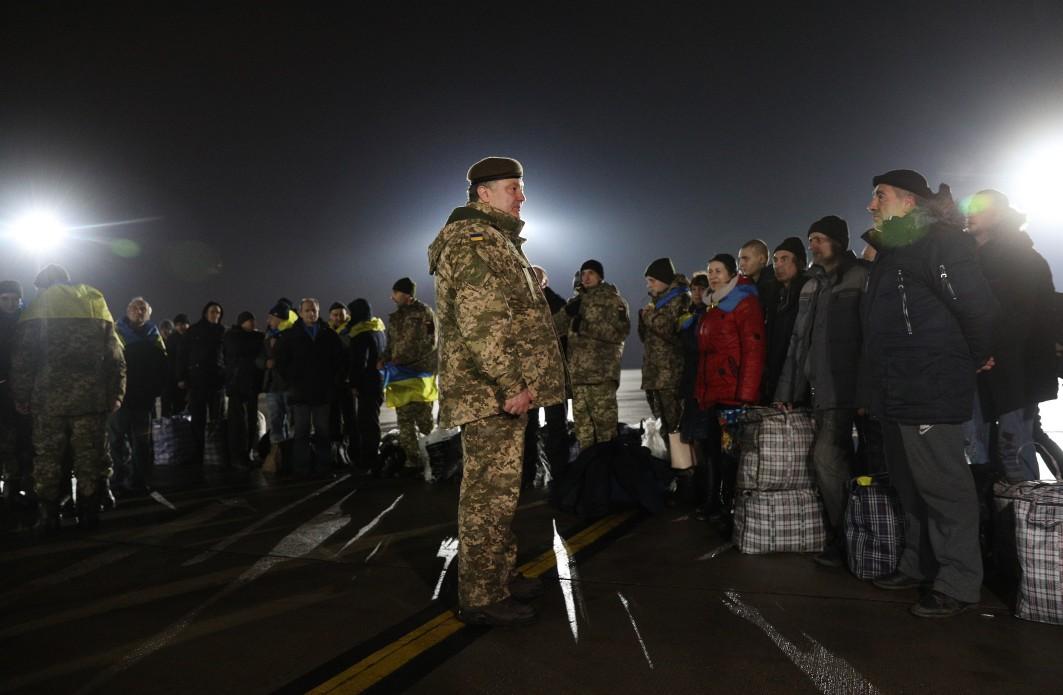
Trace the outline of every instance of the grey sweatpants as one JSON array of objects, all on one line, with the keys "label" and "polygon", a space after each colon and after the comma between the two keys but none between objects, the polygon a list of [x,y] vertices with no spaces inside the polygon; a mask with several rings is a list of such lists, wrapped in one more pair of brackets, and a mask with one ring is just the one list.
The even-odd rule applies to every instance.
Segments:
[{"label": "grey sweatpants", "polygon": [[898,492],[907,523],[906,544],[898,569],[906,575],[933,583],[933,589],[963,602],[979,602],[983,575],[979,538],[979,509],[974,483],[964,455],[964,425],[904,425],[886,422],[883,426],[884,448],[891,483]]}]

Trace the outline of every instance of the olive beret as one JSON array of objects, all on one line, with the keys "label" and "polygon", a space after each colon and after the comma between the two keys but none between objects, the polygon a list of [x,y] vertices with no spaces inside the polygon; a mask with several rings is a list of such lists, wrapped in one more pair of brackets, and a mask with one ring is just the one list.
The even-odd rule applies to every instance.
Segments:
[{"label": "olive beret", "polygon": [[468,171],[467,178],[470,184],[477,184],[498,180],[524,177],[521,163],[514,159],[502,157],[487,157],[474,164]]}]

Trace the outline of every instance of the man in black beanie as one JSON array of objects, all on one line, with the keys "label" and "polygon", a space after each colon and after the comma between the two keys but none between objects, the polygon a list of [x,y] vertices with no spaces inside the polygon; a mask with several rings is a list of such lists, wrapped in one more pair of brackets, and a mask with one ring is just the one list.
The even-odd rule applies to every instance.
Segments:
[{"label": "man in black beanie", "polygon": [[976,373],[991,370],[994,322],[999,306],[979,268],[974,240],[950,219],[946,187],[933,201],[924,177],[910,170],[896,170],[874,177],[872,199],[868,206],[875,230],[864,237],[878,250],[866,286],[862,309],[864,357],[871,414],[882,422],[884,448],[891,483],[898,493],[906,516],[906,543],[897,571],[872,582],[881,589],[898,590],[933,585],[910,610],[915,616],[940,618],[957,615],[979,601],[983,570],[979,541],[979,502],[965,454],[964,423],[972,417]]},{"label": "man in black beanie", "polygon": [[828,524],[826,547],[815,559],[821,565],[840,568],[845,562],[844,515],[850,480],[856,475],[852,431],[858,405],[857,388],[861,347],[860,300],[867,276],[867,266],[849,250],[849,234],[846,221],[830,214],[812,223],[808,231],[809,246],[813,258],[807,281],[801,289],[791,342],[774,394],[774,400],[787,406],[810,402],[817,423],[812,455],[812,466],[825,507]]},{"label": "man in black beanie", "polygon": [[[436,319],[433,310],[415,297],[416,285],[410,278],[404,277],[393,283],[392,298],[398,309],[388,316],[387,343],[382,360],[384,368],[401,370],[401,378],[390,380],[386,390],[387,406],[395,408],[398,422],[400,443],[405,453],[407,472],[414,474],[423,470],[425,462],[418,444],[418,433],[425,437],[434,430],[433,406],[439,395],[434,381],[438,365]],[[424,388],[412,388],[422,382]]]},{"label": "man in black beanie", "polygon": [[798,297],[807,279],[806,268],[807,263],[804,244],[799,237],[787,237],[773,252],[773,267],[777,284],[774,300],[766,307],[765,316],[767,341],[765,366],[762,392],[766,403],[772,403],[790,344],[799,304]]},{"label": "man in black beanie", "polygon": [[650,300],[639,312],[638,333],[644,345],[641,388],[645,393],[653,415],[661,420],[661,432],[665,438],[679,428],[682,405],[679,396],[679,387],[683,375],[684,357],[681,327],[691,310],[690,292],[685,278],[676,272],[670,258],[661,258],[651,262],[644,273]]},{"label": "man in black beanie", "polygon": [[381,435],[380,426],[380,411],[383,401],[383,384],[378,366],[386,347],[386,329],[383,321],[373,315],[371,306],[365,298],[359,298],[349,303],[351,316],[348,333],[350,340],[350,376],[349,381],[355,404],[354,420],[356,427],[350,438],[349,449],[353,465],[367,471],[376,472],[378,468],[378,454]]},{"label": "man in black beanie", "polygon": [[23,498],[19,493],[23,491],[32,496],[31,461],[32,457],[31,416],[17,412],[9,383],[17,323],[23,309],[21,284],[14,280],[0,281],[0,474],[3,480],[3,508],[0,513],[13,521],[21,510]]}]

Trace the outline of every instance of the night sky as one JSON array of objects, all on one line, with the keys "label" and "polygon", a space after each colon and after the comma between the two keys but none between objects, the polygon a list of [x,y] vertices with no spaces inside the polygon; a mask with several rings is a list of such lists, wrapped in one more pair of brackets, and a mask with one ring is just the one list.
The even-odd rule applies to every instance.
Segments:
[{"label": "night sky", "polygon": [[[116,314],[138,293],[154,304],[156,320],[184,311],[196,318],[207,299],[222,301],[228,321],[247,308],[262,320],[276,297],[316,296],[325,304],[365,296],[379,315],[391,312],[390,287],[403,274],[416,280],[421,298],[433,302],[425,250],[453,207],[464,203],[466,168],[486,154],[513,155],[525,164],[527,255],[547,270],[562,296],[583,259],[596,258],[635,309],[644,302],[643,268],[656,257],[669,255],[686,274],[755,236],[773,246],[827,213],[846,218],[854,240],[870,223],[866,205],[873,175],[894,168],[916,168],[935,186],[948,181],[958,197],[989,186],[1011,194],[1017,159],[1063,130],[1063,3],[816,3],[817,9],[707,3],[699,10],[654,2],[623,12],[620,5],[392,4],[343,15],[296,5],[149,3],[5,3],[0,15],[0,220],[9,222],[31,207],[53,208],[69,226],[158,217],[136,224],[82,229],[60,249],[37,259],[0,240],[0,276],[31,284],[37,263],[61,262],[77,280],[102,288]],[[1063,221],[1032,218],[1030,232],[1058,276],[1063,272]],[[641,348],[633,334],[624,364],[637,367]]]}]

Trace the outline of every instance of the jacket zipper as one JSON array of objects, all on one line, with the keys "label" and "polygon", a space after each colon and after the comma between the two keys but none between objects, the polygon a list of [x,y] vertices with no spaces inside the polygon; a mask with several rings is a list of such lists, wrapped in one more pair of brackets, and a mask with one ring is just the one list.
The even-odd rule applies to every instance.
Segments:
[{"label": "jacket zipper", "polygon": [[940,276],[943,287],[949,294],[954,301],[958,301],[958,298],[951,284],[946,268],[944,264],[939,265]]},{"label": "jacket zipper", "polygon": [[898,268],[897,273],[898,283],[897,287],[901,297],[902,306],[902,310],[908,335],[912,336],[913,332],[909,314],[907,298],[904,281],[903,270]]}]

